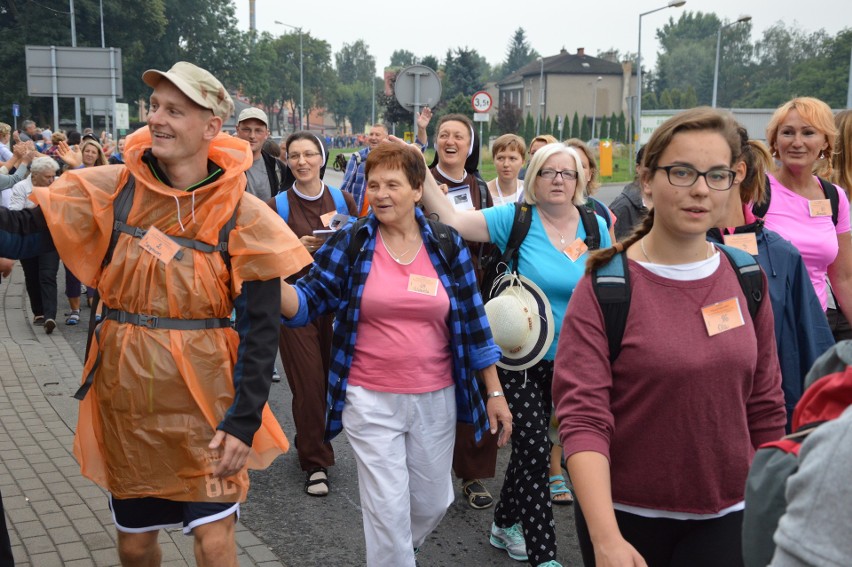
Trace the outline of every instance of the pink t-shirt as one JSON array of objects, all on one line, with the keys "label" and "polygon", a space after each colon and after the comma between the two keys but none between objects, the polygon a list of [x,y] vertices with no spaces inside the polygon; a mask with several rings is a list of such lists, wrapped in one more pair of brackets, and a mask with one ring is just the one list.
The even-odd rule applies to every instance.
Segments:
[{"label": "pink t-shirt", "polygon": [[[810,217],[809,200],[783,186],[774,176],[769,175],[771,187],[771,200],[769,209],[764,219],[766,228],[776,232],[793,244],[800,252],[823,309],[827,308],[827,298],[826,275],[828,266],[834,262],[838,252],[838,243],[836,235],[850,232],[849,202],[845,197],[845,191],[838,188],[839,197],[838,222],[835,228],[831,216]],[[819,180],[814,176],[813,181],[819,188]]]},{"label": "pink t-shirt", "polygon": [[[386,250],[380,233],[377,238],[372,264],[362,295],[355,348],[349,375],[350,384],[377,391],[393,393],[423,393],[436,391],[453,385],[449,321],[449,299],[426,250],[423,246],[411,264],[403,265],[394,261]],[[426,293],[409,291],[410,285]]]}]

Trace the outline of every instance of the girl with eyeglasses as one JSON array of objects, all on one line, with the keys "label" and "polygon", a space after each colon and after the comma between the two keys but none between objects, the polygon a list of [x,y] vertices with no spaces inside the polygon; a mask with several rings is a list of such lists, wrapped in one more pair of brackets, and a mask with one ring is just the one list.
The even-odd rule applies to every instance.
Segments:
[{"label": "girl with eyeglasses", "polygon": [[[705,107],[682,112],[659,126],[646,146],[639,176],[646,200],[654,205],[644,223],[625,241],[593,255],[568,307],[556,356],[553,394],[567,466],[576,492],[576,527],[585,566],[742,566],[741,531],[745,480],[756,446],[783,436],[785,415],[770,301],[761,301],[753,319],[734,264],[706,239],[706,232],[722,219],[731,197],[730,187],[744,175],[737,124],[729,114]],[[630,294],[620,350],[611,362],[608,332],[590,273],[613,261],[621,262],[625,253]]]},{"label": "girl with eyeglasses", "polygon": [[[330,365],[333,314],[328,314],[317,318],[303,327],[293,328],[281,326],[279,338],[279,349],[283,366],[292,395],[292,409],[298,442],[296,446],[301,467],[306,475],[304,490],[310,496],[325,497],[329,492],[328,468],[334,464],[334,454],[331,444],[324,440],[327,382]],[[286,157],[289,170],[295,179],[290,188],[269,201],[269,205],[281,216],[312,255],[325,243],[324,237],[314,235],[315,230],[329,229],[330,216],[337,212],[336,205],[337,199],[344,198],[350,215],[357,215],[357,207],[351,195],[325,184],[322,180],[328,157],[324,144],[314,133],[299,131],[290,135],[285,142]],[[309,266],[286,280],[291,284],[310,270]]]},{"label": "girl with eyeglasses", "polygon": [[[588,254],[584,240],[588,237],[581,218],[580,207],[585,207],[584,193],[586,179],[577,151],[560,143],[552,143],[538,149],[531,161],[524,183],[524,203],[530,207],[531,225],[519,248],[517,272],[530,280],[543,291],[551,305],[555,332],[553,343],[540,360],[528,368],[512,370],[498,366],[498,373],[513,416],[512,452],[491,529],[490,543],[517,561],[526,561],[535,566],[557,566],[556,537],[548,481],[551,444],[548,433],[552,405],[551,388],[557,340],[565,311],[578,280],[583,274]],[[441,221],[454,227],[467,241],[495,243],[502,252],[506,249],[514,220],[515,206],[500,206],[477,211],[457,211],[441,192],[434,180],[428,176],[424,192],[424,204],[427,212],[437,214]],[[602,248],[610,246],[611,242],[603,218],[589,214],[595,220]]]}]

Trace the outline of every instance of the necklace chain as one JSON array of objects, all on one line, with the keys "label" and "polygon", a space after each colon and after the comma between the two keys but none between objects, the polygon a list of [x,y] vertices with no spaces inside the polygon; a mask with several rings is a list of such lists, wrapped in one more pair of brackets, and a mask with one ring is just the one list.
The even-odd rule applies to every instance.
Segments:
[{"label": "necklace chain", "polygon": [[556,225],[542,213],[541,209],[539,209],[539,214],[544,221],[559,235],[560,245],[565,245],[566,244],[564,235],[560,232]]},{"label": "necklace chain", "polygon": [[395,262],[402,265],[407,265],[412,263],[422,247],[423,243],[422,238],[414,255],[411,260],[403,263],[402,258],[408,254],[412,249],[411,245],[401,253],[397,253],[394,251],[387,245],[386,240],[382,233],[381,229],[379,229],[379,234],[384,248]]}]

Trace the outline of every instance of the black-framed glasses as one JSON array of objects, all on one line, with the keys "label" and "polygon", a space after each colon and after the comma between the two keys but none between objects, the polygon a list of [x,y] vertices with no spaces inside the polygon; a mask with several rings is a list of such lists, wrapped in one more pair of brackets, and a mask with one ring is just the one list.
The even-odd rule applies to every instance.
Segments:
[{"label": "black-framed glasses", "polygon": [[686,165],[655,166],[655,170],[662,170],[666,172],[669,183],[678,187],[690,187],[694,185],[699,177],[704,177],[706,183],[709,188],[718,191],[724,191],[729,190],[732,186],[736,176],[736,172],[726,168],[716,168],[702,172],[693,167]]},{"label": "black-framed glasses", "polygon": [[578,176],[578,172],[574,170],[567,169],[562,171],[558,171],[553,169],[542,169],[538,171],[538,176],[539,176],[547,180],[552,180],[559,176],[565,181],[577,180]]}]

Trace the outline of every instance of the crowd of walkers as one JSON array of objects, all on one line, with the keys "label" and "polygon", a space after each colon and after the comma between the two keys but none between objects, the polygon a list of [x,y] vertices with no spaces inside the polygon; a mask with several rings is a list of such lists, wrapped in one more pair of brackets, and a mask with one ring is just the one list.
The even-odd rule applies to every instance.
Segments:
[{"label": "crowd of walkers", "polygon": [[[498,177],[486,182],[477,171],[481,142],[466,115],[446,114],[436,123],[434,162],[424,163],[429,108],[418,117],[417,144],[404,144],[376,123],[348,165],[341,191],[323,181],[332,141],[301,130],[267,151],[269,119],[259,108],[241,112],[233,138],[219,131],[233,107],[220,82],[200,68],[181,62],[167,72],[151,70],[142,77],[154,90],[148,126],[115,144],[105,134],[40,131],[28,120],[19,134],[0,122],[0,255],[21,259],[34,322],[50,334],[57,327],[57,266],[66,260],[67,325],[79,323],[81,290],[98,291],[104,300],[80,398],[85,400],[74,448],[86,475],[110,490],[122,560],[157,560],[156,530],[176,522],[199,539],[199,564],[232,565],[229,549],[219,558],[211,541],[234,536],[227,522],[249,490],[245,467],[262,468],[288,445],[265,404],[278,350],[293,397],[296,447],[307,496],[322,497],[332,492],[333,438],[344,431],[356,457],[368,566],[411,566],[459,492],[470,508],[493,509],[482,535],[513,560],[546,567],[558,567],[553,505],[574,505],[577,537],[585,566],[737,566],[751,542],[743,540],[744,486],[756,449],[791,432],[809,368],[839,340],[852,338],[852,246],[848,189],[852,183],[852,111],[834,113],[817,98],[795,98],[776,110],[761,143],[726,112],[704,107],[683,111],[660,125],[637,155],[635,179],[609,207],[594,197],[601,181],[595,153],[582,141],[539,136],[529,144],[511,132],[496,139],[490,149]],[[167,455],[184,472],[135,471],[139,443],[152,452],[177,434],[193,438]],[[144,410],[138,378],[155,379],[170,397]],[[781,539],[772,565],[808,564]],[[492,496],[498,448],[512,444],[503,481]],[[204,378],[225,368],[229,379],[213,388]],[[188,411],[182,434],[172,418]],[[154,352],[158,368],[143,368]],[[158,507],[178,502],[182,512]]]}]

